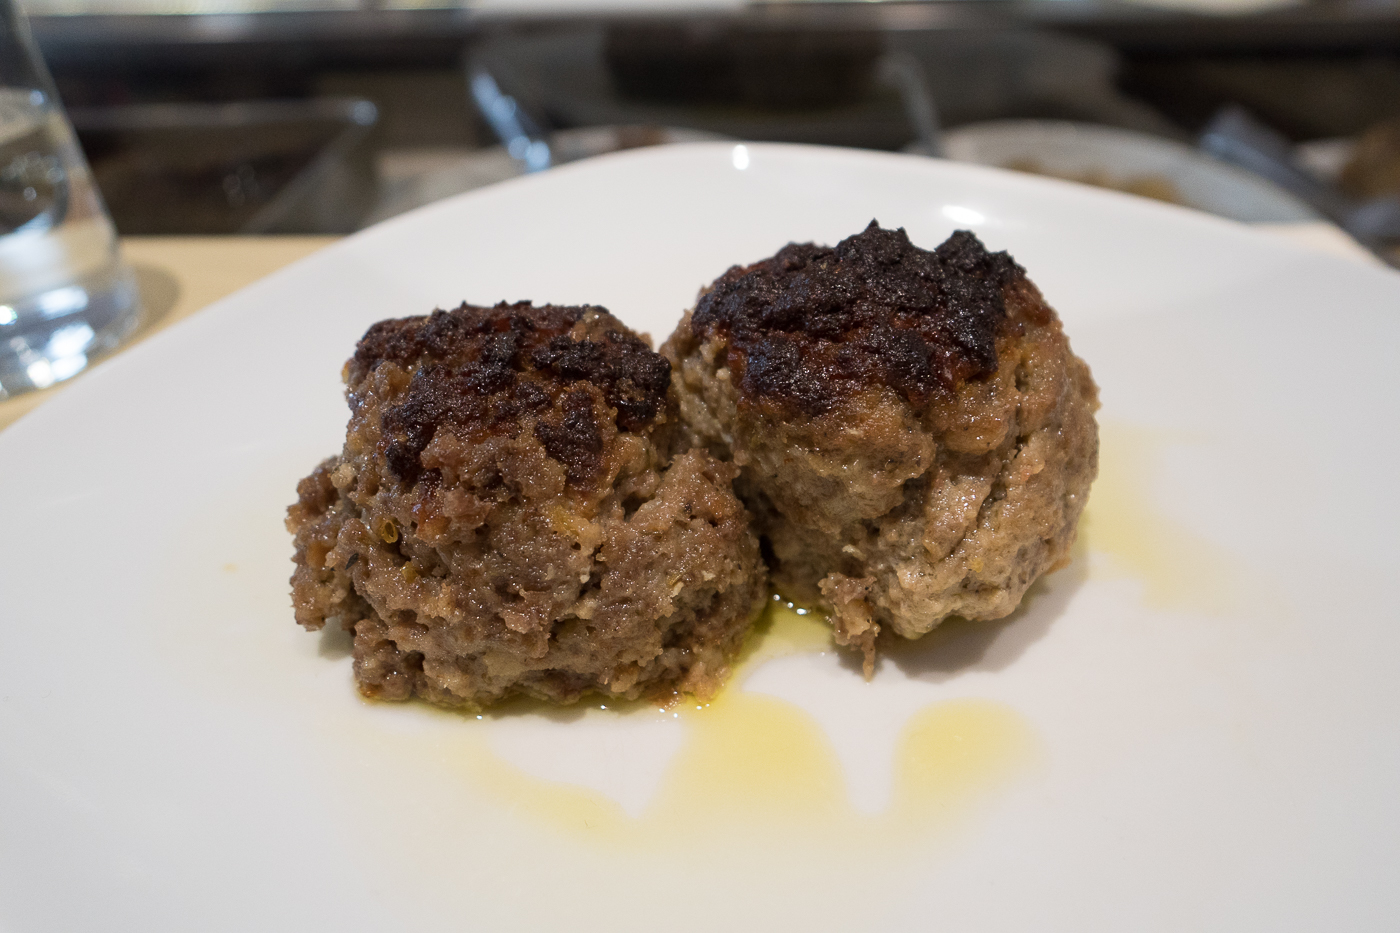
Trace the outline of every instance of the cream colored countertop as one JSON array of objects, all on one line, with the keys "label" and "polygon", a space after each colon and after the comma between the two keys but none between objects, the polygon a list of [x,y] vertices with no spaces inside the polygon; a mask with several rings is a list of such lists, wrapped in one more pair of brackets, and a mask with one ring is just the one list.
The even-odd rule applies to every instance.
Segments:
[{"label": "cream colored countertop", "polygon": [[[122,352],[153,334],[249,284],[336,241],[337,237],[301,236],[250,237],[244,236],[178,237],[130,237],[122,239],[123,254],[136,273],[144,309],[143,320],[135,335],[117,352]],[[65,383],[0,403],[0,431],[59,391],[83,378],[81,374]]]},{"label": "cream colored countertop", "polygon": [[[143,324],[122,350],[128,349],[143,339],[251,283],[336,241],[338,237],[127,237],[122,242],[124,254],[136,272],[145,310]],[[1317,249],[1371,263],[1379,262],[1338,228],[1325,223],[1284,225],[1261,225],[1261,229]],[[83,378],[81,374],[68,382],[0,403],[0,431],[59,391]]]}]

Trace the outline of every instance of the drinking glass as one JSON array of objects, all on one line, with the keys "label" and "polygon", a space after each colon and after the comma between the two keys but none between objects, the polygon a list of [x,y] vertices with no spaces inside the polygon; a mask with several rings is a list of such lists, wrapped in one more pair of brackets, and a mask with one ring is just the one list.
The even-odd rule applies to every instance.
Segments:
[{"label": "drinking glass", "polygon": [[13,0],[0,0],[0,399],[55,383],[81,372],[94,357],[113,348],[135,328],[140,312],[134,277],[120,259],[116,233],[30,33],[23,12]]}]

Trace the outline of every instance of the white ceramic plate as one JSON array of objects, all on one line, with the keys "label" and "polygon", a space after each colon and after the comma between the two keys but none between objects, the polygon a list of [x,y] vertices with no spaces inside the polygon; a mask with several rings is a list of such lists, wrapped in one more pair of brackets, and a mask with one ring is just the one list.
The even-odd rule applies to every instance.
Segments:
[{"label": "white ceramic plate", "polygon": [[[355,236],[243,291],[104,366],[0,436],[0,927],[8,931],[541,930],[1365,930],[1400,925],[1400,675],[1400,615],[1396,609],[1400,275],[1293,247],[1195,212],[1048,180],[911,157],[801,148],[699,144],[607,156],[434,205]],[[870,684],[794,620],[779,626],[713,708],[466,717],[358,700],[342,644],[295,627],[288,601],[290,543],[281,522],[298,478],[339,446],[346,414],[337,376],[356,339],[374,319],[497,299],[600,303],[661,339],[703,282],[795,239],[833,242],[876,217],[930,248],[959,226],[1016,255],[1049,298],[1102,386],[1103,459],[1075,564],[1045,580],[1007,623],[950,626],[883,664]]]}]

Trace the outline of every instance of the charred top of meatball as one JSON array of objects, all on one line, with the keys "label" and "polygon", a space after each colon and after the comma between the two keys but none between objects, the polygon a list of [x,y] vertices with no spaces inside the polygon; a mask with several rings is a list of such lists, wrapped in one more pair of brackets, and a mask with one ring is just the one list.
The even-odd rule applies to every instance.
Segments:
[{"label": "charred top of meatball", "polygon": [[820,416],[853,393],[872,384],[883,384],[919,408],[940,390],[952,390],[965,381],[986,378],[997,371],[997,340],[1009,324],[1003,289],[1026,278],[1024,271],[1006,252],[990,253],[972,232],[958,231],[932,252],[913,245],[903,229],[887,230],[874,221],[862,232],[847,238],[834,247],[792,243],[767,260],[727,271],[700,300],[692,318],[693,337],[702,341],[718,337],[727,341],[728,364],[737,378],[740,403],[767,402],[787,411]]},{"label": "charred top of meatball", "polygon": [[491,435],[516,435],[525,421],[533,422],[533,433],[551,457],[564,465],[570,485],[585,486],[594,481],[602,464],[604,419],[612,420],[620,431],[643,432],[665,411],[671,364],[601,307],[502,303],[490,308],[464,304],[454,310],[375,323],[361,339],[346,371],[351,410],[359,410],[377,368],[388,361],[407,374],[407,385],[399,387],[384,410],[381,426],[385,461],[391,474],[404,485],[436,481],[435,471],[424,469],[420,457],[440,426],[447,425],[461,438],[479,441]]}]

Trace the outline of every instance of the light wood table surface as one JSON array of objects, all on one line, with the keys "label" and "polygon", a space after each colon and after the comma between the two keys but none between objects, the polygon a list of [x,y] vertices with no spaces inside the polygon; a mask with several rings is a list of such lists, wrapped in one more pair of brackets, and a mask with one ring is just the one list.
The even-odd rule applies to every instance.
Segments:
[{"label": "light wood table surface", "polygon": [[[129,237],[122,239],[123,254],[136,273],[144,310],[142,321],[136,333],[117,352],[123,352],[151,335],[249,284],[338,240],[333,236],[280,236],[258,237],[236,236],[180,237]],[[63,389],[83,379],[81,375],[48,389],[31,392],[0,403],[0,431]]]}]

